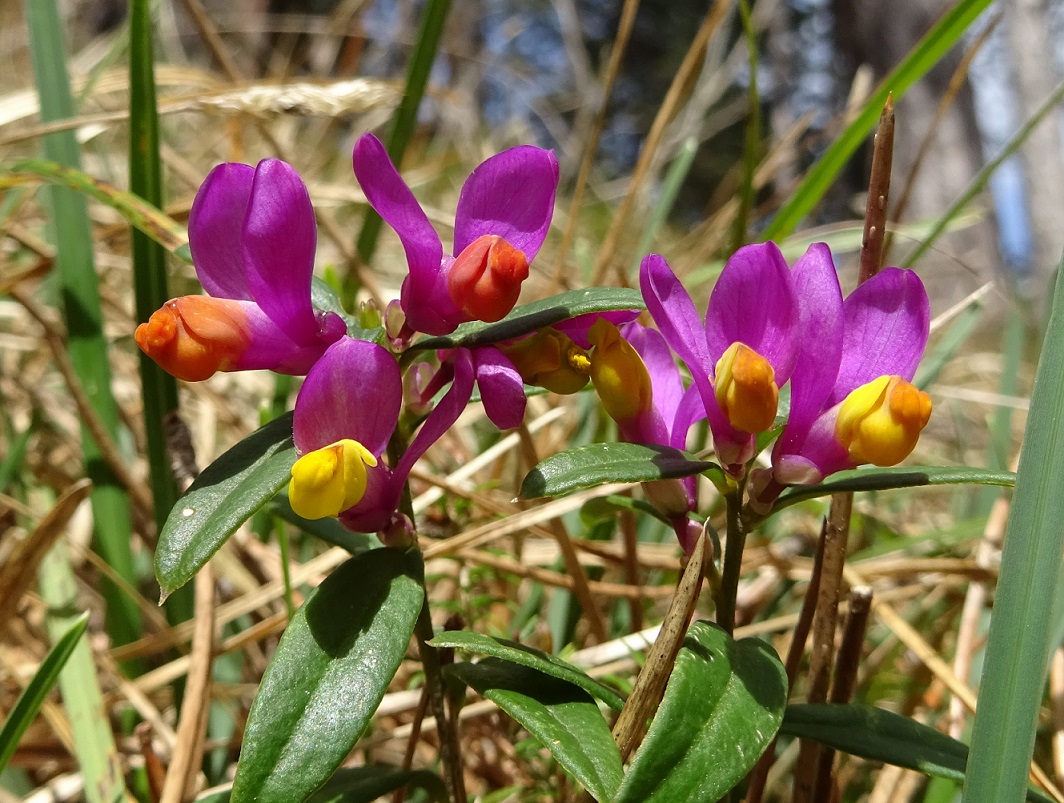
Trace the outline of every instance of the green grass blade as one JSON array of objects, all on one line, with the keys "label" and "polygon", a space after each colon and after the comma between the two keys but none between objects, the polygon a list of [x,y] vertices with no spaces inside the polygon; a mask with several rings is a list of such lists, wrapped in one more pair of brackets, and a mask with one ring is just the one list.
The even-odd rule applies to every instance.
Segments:
[{"label": "green grass blade", "polygon": [[[153,61],[150,9],[148,0],[131,0],[130,12],[130,190],[156,207],[162,207],[163,198]],[[164,417],[178,407],[176,381],[142,352],[139,365],[143,395],[147,451],[156,525],[160,530],[177,498],[177,490],[170,467],[164,436]],[[168,299],[165,250],[139,230],[132,231],[132,252],[136,317],[143,322]]]},{"label": "green grass blade", "polygon": [[[94,262],[92,238],[85,197],[69,189],[53,185],[50,191],[57,249],[56,258],[71,360],[101,422],[114,437],[118,432],[118,411],[111,389],[111,374]],[[82,440],[86,474],[93,482],[92,505],[95,529],[93,542],[98,552],[121,577],[133,585],[137,583],[130,546],[132,529],[127,495],[103,460],[91,435],[83,428]],[[74,116],[60,20],[55,0],[29,0],[25,5],[42,123]],[[119,644],[135,640],[141,633],[139,612],[134,601],[106,580],[101,585],[107,604],[107,627],[112,638]],[[79,149],[72,130],[48,135],[43,139],[46,158],[75,169],[80,169]]]},{"label": "green grass blade", "polygon": [[931,69],[957,42],[968,27],[990,4],[991,0],[961,0],[936,23],[904,59],[880,84],[867,100],[858,115],[833,143],[794,190],[789,201],[782,207],[763,233],[763,240],[780,239],[790,234],[801,220],[818,203],[848,160],[876,125],[888,95],[892,93],[896,103],[908,88]]},{"label": "green grass blade", "polygon": [[0,731],[0,773],[6,767],[16,749],[20,739],[37,714],[44,700],[86,629],[88,621],[87,612],[77,618],[72,626],[61,637],[50,651],[27,686],[19,697]]},{"label": "green grass blade", "polygon": [[[392,161],[399,166],[416,125],[418,108],[423,97],[450,7],[450,0],[429,0],[425,7],[417,39],[408,70],[404,94],[396,111],[392,129],[385,144]],[[373,255],[382,224],[380,216],[370,208],[367,214],[357,242],[357,252],[363,261],[368,262]]]},{"label": "green grass blade", "polygon": [[682,143],[663,180],[659,199],[652,210],[647,225],[641,238],[629,275],[637,277],[640,263],[644,255],[650,252],[661,226],[672,209],[680,189],[687,176],[698,148],[698,141],[693,137],[689,137]]},{"label": "green grass blade", "polygon": [[945,212],[927,235],[905,260],[902,267],[911,267],[920,259],[949,225],[985,187],[994,171],[1008,158],[1019,149],[1031,133],[1048,114],[1058,109],[1061,101],[1064,97],[1064,82],[1061,82],[994,158],[989,161],[973,178],[959,197]]},{"label": "green grass blade", "polygon": [[[88,803],[124,803],[128,798],[123,781],[122,764],[117,751],[97,677],[91,649],[85,637],[77,639],[66,665],[59,674],[59,684],[65,709],[71,724],[75,750],[79,768],[84,777],[84,795]],[[77,593],[75,576],[71,567],[66,542],[60,539],[42,561],[39,570],[40,592],[48,606],[47,626],[53,640],[58,641],[82,616],[77,611]]]},{"label": "green grass blade", "polygon": [[1060,498],[1064,490],[1064,282],[1057,281],[1051,315],[1036,376],[1004,547],[986,651],[986,658],[973,730],[964,794],[967,803],[989,803],[1023,799],[1036,731],[1036,720],[1043,693],[1052,607],[1046,602],[1054,599],[1064,546],[1064,530],[1060,526]]}]

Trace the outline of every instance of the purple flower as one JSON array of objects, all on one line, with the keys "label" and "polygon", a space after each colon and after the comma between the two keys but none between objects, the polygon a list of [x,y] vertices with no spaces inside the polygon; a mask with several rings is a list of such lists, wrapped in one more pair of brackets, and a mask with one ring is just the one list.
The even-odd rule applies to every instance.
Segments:
[{"label": "purple flower", "polygon": [[862,464],[893,465],[910,454],[931,413],[930,398],[910,384],[926,345],[929,332],[930,307],[924,287],[915,272],[892,267],[884,268],[843,300],[830,251],[825,244],[813,244],[794,267],[793,274],[801,310],[801,349],[791,382],[791,405],[789,419],[773,450],[771,475],[759,472],[753,483],[755,503],[765,508],[786,485],[818,482],[828,474]]},{"label": "purple flower", "polygon": [[214,168],[201,186],[194,201],[189,220],[190,247],[197,275],[208,295],[171,299],[135,332],[138,346],[171,374],[188,381],[204,380],[216,372],[263,368],[296,375],[305,373],[330,345],[347,332],[341,317],[314,309],[310,298],[316,239],[314,214],[305,185],[290,164],[268,158],[254,167],[230,162]]},{"label": "purple flower", "polygon": [[687,292],[662,257],[650,254],[641,263],[640,284],[647,308],[669,346],[684,360],[691,372],[710,425],[718,458],[727,471],[738,476],[755,452],[755,435],[772,427],[776,414],[779,388],[790,378],[798,357],[799,306],[790,270],[774,242],[740,248],[728,261],[711,294],[704,322]]},{"label": "purple flower", "polygon": [[[628,442],[658,444],[684,450],[690,427],[706,415],[696,387],[684,390],[679,371],[667,344],[661,334],[636,322],[626,323],[621,331],[610,321],[601,319],[590,328],[589,337],[595,348],[591,356],[591,377],[605,409],[617,423],[622,439]],[[669,520],[686,552],[691,553],[700,528],[689,521],[688,515],[696,506],[696,477],[688,477],[681,480],[663,480],[643,484],[649,499]]]},{"label": "purple flower", "polygon": [[531,263],[543,243],[550,224],[558,180],[558,164],[552,152],[530,146],[516,147],[491,157],[475,169],[462,188],[455,216],[454,256],[445,255],[442,242],[418,202],[397,171],[380,141],[371,134],[364,134],[355,145],[353,155],[354,172],[371,205],[397,233],[406,252],[409,272],[402,286],[401,303],[409,329],[433,335],[450,334],[460,323],[472,320],[498,321],[513,308]]},{"label": "purple flower", "polygon": [[294,419],[294,442],[299,459],[293,467],[289,495],[294,512],[307,518],[337,516],[344,526],[356,532],[380,532],[403,526],[404,518],[398,511],[403,487],[414,464],[455,422],[465,406],[473,386],[473,367],[466,353],[458,356],[454,365],[452,386],[422,425],[402,456],[390,467],[381,458],[394,432],[403,403],[402,375],[394,356],[379,345],[346,337],[331,346],[309,372],[296,400]]}]

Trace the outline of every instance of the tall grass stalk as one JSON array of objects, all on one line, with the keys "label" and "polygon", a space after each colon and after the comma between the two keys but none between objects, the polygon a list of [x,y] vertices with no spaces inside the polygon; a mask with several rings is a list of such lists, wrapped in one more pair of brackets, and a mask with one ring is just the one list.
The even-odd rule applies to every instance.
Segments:
[{"label": "tall grass stalk", "polygon": [[[58,279],[67,330],[70,358],[97,415],[109,433],[117,438],[119,423],[117,405],[112,394],[107,342],[103,333],[101,304],[93,254],[93,244],[85,197],[69,189],[53,185],[46,191],[51,203],[57,254]],[[98,552],[121,577],[134,585],[136,581],[131,550],[132,523],[126,493],[103,460],[99,448],[83,424],[82,443],[86,473],[95,486],[91,497],[95,528],[93,541]],[[61,24],[55,0],[27,0],[25,7],[42,123],[74,116]],[[140,617],[135,602],[105,579],[101,586],[107,605],[107,628],[116,643],[126,643],[140,637]],[[47,135],[44,139],[45,158],[80,169],[79,149],[72,130]]]},{"label": "tall grass stalk", "polygon": [[[150,8],[148,0],[133,0],[130,4],[130,188],[133,193],[157,207],[162,207],[163,196],[152,48]],[[176,380],[141,352],[139,366],[143,396],[145,432],[156,525],[160,530],[177,498],[177,491],[170,467],[164,435],[164,418],[178,408]],[[135,311],[138,321],[145,321],[169,298],[166,270],[166,250],[143,233],[133,228],[131,233],[135,304]]]},{"label": "tall grass stalk", "polygon": [[991,0],[961,0],[954,7],[944,14],[896,68],[885,78],[868,98],[858,114],[805,176],[791,194],[790,199],[779,211],[761,236],[764,241],[781,239],[792,233],[800,221],[815,207],[849,159],[875,126],[888,96],[892,94],[897,101],[908,88],[931,69],[958,41],[967,29],[990,4]]},{"label": "tall grass stalk", "polygon": [[993,803],[1023,799],[1036,732],[1036,721],[1044,690],[1052,608],[1046,601],[1054,600],[1064,547],[1064,530],[1060,527],[1059,500],[1064,490],[1064,283],[1058,280],[1048,328],[1036,375],[1018,471],[1014,499],[1005,538],[966,775],[963,799],[968,803]]}]

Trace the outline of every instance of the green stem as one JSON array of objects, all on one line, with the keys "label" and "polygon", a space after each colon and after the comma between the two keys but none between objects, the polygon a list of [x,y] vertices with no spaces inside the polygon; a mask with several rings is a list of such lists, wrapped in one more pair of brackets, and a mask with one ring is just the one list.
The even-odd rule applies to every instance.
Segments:
[{"label": "green stem", "polygon": [[717,606],[717,623],[730,634],[734,631],[738,582],[741,574],[742,559],[747,531],[743,524],[740,516],[742,492],[741,487],[726,495],[727,529],[727,538]]},{"label": "green stem", "polygon": [[274,516],[274,528],[279,548],[280,554],[285,603],[288,619],[292,619],[296,610],[294,602],[290,570],[289,554],[290,554],[288,533],[283,519]]}]

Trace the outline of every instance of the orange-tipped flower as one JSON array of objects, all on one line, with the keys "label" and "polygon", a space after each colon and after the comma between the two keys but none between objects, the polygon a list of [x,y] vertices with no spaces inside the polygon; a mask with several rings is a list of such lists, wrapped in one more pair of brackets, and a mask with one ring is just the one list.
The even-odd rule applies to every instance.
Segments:
[{"label": "orange-tipped flower", "polygon": [[869,463],[880,466],[891,466],[900,462],[911,453],[929,419],[932,409],[930,397],[899,376],[882,376],[851,392],[841,404],[835,426],[835,435],[854,463]]},{"label": "orange-tipped flower", "polygon": [[513,309],[520,293],[521,285],[529,274],[529,265],[524,253],[498,235],[481,235],[466,247],[455,259],[447,275],[448,292],[461,311],[472,319],[493,322],[500,320]]},{"label": "orange-tipped flower", "polygon": [[754,434],[770,429],[774,421],[778,405],[779,390],[775,382],[775,373],[773,367],[764,357],[742,343],[734,342],[716,363],[714,390],[719,407],[732,426],[741,431]]},{"label": "orange-tipped flower", "polygon": [[591,378],[606,410],[624,431],[638,426],[639,421],[651,415],[653,408],[653,393],[650,375],[640,355],[620,334],[616,326],[605,319],[600,319],[589,330],[589,339],[595,347],[591,360]]},{"label": "orange-tipped flower", "polygon": [[591,363],[587,353],[564,334],[549,327],[531,336],[502,347],[502,351],[513,364],[526,384],[543,387],[555,393],[566,394],[576,393],[586,385],[590,374]]},{"label": "orange-tipped flower", "polygon": [[240,302],[203,296],[188,296],[170,300],[145,323],[139,325],[135,333],[137,345],[167,372],[184,381],[202,381],[220,370],[227,370],[235,366],[251,342],[247,318]]}]

